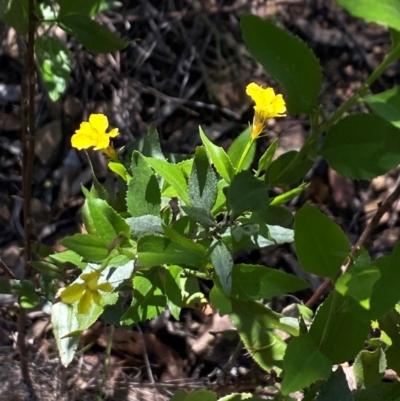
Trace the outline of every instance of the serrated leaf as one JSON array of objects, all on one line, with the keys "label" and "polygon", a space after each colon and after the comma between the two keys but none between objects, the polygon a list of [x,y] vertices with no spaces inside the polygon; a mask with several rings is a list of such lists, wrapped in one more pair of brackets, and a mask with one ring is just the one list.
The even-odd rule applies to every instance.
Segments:
[{"label": "serrated leaf", "polygon": [[71,52],[55,37],[51,37],[46,35],[42,35],[37,38],[35,42],[35,51],[38,62],[43,80],[44,85],[47,90],[52,101],[57,101],[66,89],[72,68]]},{"label": "serrated leaf", "polygon": [[233,256],[229,249],[223,242],[218,240],[213,243],[211,247],[210,254],[211,261],[216,274],[227,296],[231,296],[232,282]]},{"label": "serrated leaf", "polygon": [[88,233],[96,235],[110,245],[118,236],[123,235],[128,239],[130,235],[130,229],[128,225],[120,215],[113,209],[104,200],[91,198],[87,198],[82,210],[82,214],[85,227]]},{"label": "serrated leaf", "polygon": [[80,268],[82,268],[86,267],[87,263],[83,262],[82,261],[82,257],[75,252],[71,250],[67,250],[62,252],[55,254],[50,255],[50,259],[58,262],[65,263],[71,263],[75,265]]},{"label": "serrated leaf", "polygon": [[230,183],[235,173],[235,171],[231,161],[229,157],[223,148],[215,145],[211,142],[205,134],[201,127],[199,127],[200,136],[203,144],[207,152],[210,162],[212,163],[219,174],[227,183]]},{"label": "serrated leaf", "polygon": [[139,238],[137,246],[139,262],[141,267],[145,268],[167,264],[187,265],[201,268],[205,266],[207,259],[202,252],[199,252],[188,248],[165,237],[154,235],[148,235]]},{"label": "serrated leaf", "polygon": [[349,251],[349,241],[339,226],[313,206],[306,204],[300,208],[295,217],[295,238],[296,252],[299,260],[303,268],[308,272],[324,277],[329,277],[334,280],[343,262],[347,256]]},{"label": "serrated leaf", "polygon": [[255,301],[302,290],[309,287],[308,283],[293,275],[274,269],[260,265],[234,264],[232,272],[232,288],[231,297],[236,298],[242,301]]},{"label": "serrated leaf", "polygon": [[228,204],[234,217],[234,218],[246,211],[258,212],[262,215],[265,213],[269,205],[269,197],[268,199],[269,188],[262,182],[253,176],[253,174],[248,171],[243,171],[233,177],[231,184],[228,188],[227,195]]},{"label": "serrated leaf", "polygon": [[355,401],[400,401],[400,382],[395,382],[393,383],[381,383],[375,386],[371,386],[367,389],[360,390],[355,392],[354,395]]},{"label": "serrated leaf", "polygon": [[396,0],[384,0],[380,1],[366,0],[337,0],[337,3],[344,8],[351,14],[356,17],[364,19],[368,22],[372,22],[384,25],[400,31],[400,3]]},{"label": "serrated leaf", "polygon": [[353,366],[353,370],[356,378],[357,388],[366,388],[381,382],[385,372],[386,366],[386,359],[384,351],[380,347],[372,351],[363,350],[358,354],[354,362]]},{"label": "serrated leaf", "polygon": [[379,94],[365,96],[363,99],[371,108],[374,112],[387,121],[394,125],[395,127],[400,128],[400,85],[386,91],[378,93]]},{"label": "serrated leaf", "polygon": [[285,88],[287,95],[287,106],[290,114],[311,113],[314,107],[321,87],[322,75],[318,59],[306,44],[297,37],[279,28],[272,23],[253,15],[246,15],[241,18],[241,27],[244,41],[251,55],[263,66],[265,70],[281,84]]},{"label": "serrated leaf", "polygon": [[192,219],[203,227],[208,228],[212,227],[216,225],[216,222],[212,214],[206,209],[196,207],[186,206],[181,206],[182,210]]},{"label": "serrated leaf", "polygon": [[284,359],[284,369],[285,373],[281,387],[281,391],[285,396],[293,392],[307,387],[318,380],[325,380],[331,375],[332,362],[319,350],[317,345],[309,334],[303,334],[292,339],[287,348]]},{"label": "serrated leaf", "polygon": [[137,239],[145,235],[154,234],[163,234],[163,230],[162,226],[164,221],[158,216],[150,215],[144,215],[139,217],[134,217],[126,219],[126,221],[129,225],[131,230],[131,234],[132,238]]},{"label": "serrated leaf", "polygon": [[344,310],[345,302],[345,298],[337,292],[333,291],[318,309],[310,329],[310,334],[319,348],[333,363],[338,364],[348,361],[354,358],[358,352],[362,349],[370,327],[370,322],[360,320],[351,313]]},{"label": "serrated leaf", "polygon": [[154,318],[161,314],[165,310],[167,299],[166,301],[164,286],[160,276],[161,268],[154,268],[149,270],[137,272],[133,281],[134,293],[131,305],[121,319],[121,323],[127,325]]},{"label": "serrated leaf", "polygon": [[73,251],[88,261],[93,262],[101,262],[108,256],[109,252],[108,250],[109,244],[95,235],[87,234],[79,234],[79,233],[72,236],[63,238],[60,242],[60,244]]},{"label": "serrated leaf", "polygon": [[282,362],[287,346],[285,342],[273,329],[276,329],[285,331],[295,336],[299,334],[298,329],[281,321],[283,316],[266,307],[260,303],[254,302],[242,302],[232,299],[232,312],[230,315],[232,322],[237,329],[241,339],[252,357],[266,372],[272,369],[278,369],[282,367]]},{"label": "serrated leaf", "polygon": [[149,157],[145,157],[146,162],[163,178],[174,188],[179,196],[185,204],[190,205],[188,190],[188,185],[187,180],[180,166],[179,165],[170,163],[165,160],[151,158]]},{"label": "serrated leaf", "polygon": [[[236,170],[244,150],[249,141],[251,137],[251,128],[249,127],[241,133],[238,137],[234,139],[227,151],[227,154],[230,159],[233,166]],[[254,141],[251,146],[242,164],[240,171],[236,171],[237,173],[243,170],[249,169],[253,161],[255,155],[256,149],[256,142]]]},{"label": "serrated leaf", "polygon": [[315,401],[354,401],[354,398],[351,392],[347,381],[346,376],[341,366],[340,366],[333,372],[328,381],[322,384],[319,394]]},{"label": "serrated leaf", "polygon": [[151,157],[155,159],[165,160],[165,158],[161,148],[160,138],[156,127],[153,123],[149,129],[149,130],[143,140],[143,146],[142,153],[144,156]]},{"label": "serrated leaf", "polygon": [[322,147],[320,153],[326,160],[330,166],[343,176],[356,179],[371,179],[377,176],[382,175],[394,168],[400,163],[400,130],[377,115],[369,114],[359,114],[345,117],[333,126],[329,131]]},{"label": "serrated leaf", "polygon": [[70,34],[78,39],[86,48],[89,52],[96,53],[108,53],[123,49],[128,46],[129,43],[123,40],[113,33],[106,27],[93,20],[91,20],[89,16],[81,14],[67,14],[69,15],[60,16],[58,20],[59,26]]},{"label": "serrated leaf", "polygon": [[210,211],[216,201],[218,189],[217,186],[217,178],[212,168],[209,163],[205,149],[202,147],[197,147],[195,153],[192,169],[189,180],[189,196],[191,204],[195,207],[204,209]]},{"label": "serrated leaf", "polygon": [[60,360],[64,367],[67,367],[72,360],[78,345],[80,336],[72,336],[64,337],[67,335],[78,330],[78,323],[73,307],[62,302],[58,302],[52,306],[51,319],[53,330],[60,356]]},{"label": "serrated leaf", "polygon": [[134,151],[132,155],[132,160],[131,169],[133,178],[129,181],[126,199],[128,210],[132,217],[139,217],[145,215],[149,215],[160,216],[161,195],[159,185],[155,175],[145,159],[139,152]]}]

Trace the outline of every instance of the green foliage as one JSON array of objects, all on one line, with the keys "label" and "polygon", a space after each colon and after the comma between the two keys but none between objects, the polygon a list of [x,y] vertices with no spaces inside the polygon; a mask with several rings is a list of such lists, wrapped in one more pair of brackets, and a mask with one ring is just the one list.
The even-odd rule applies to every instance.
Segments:
[{"label": "green foliage", "polygon": [[[226,151],[208,138],[200,127],[201,146],[196,148],[193,155],[164,155],[156,127],[152,126],[144,139],[109,154],[108,169],[118,175],[117,188],[99,182],[92,167],[93,185],[90,191],[84,188],[85,202],[81,212],[86,231],[61,239],[60,243],[68,249],[55,255],[42,247],[31,265],[36,271],[35,281],[13,279],[0,281],[0,293],[17,295],[21,307],[30,308],[52,303],[51,318],[62,364],[68,366],[76,352],[82,332],[101,318],[112,324],[129,325],[157,317],[167,308],[175,319],[179,319],[182,308],[196,308],[209,302],[223,315],[229,315],[248,353],[267,373],[276,372],[283,384],[274,401],[291,401],[294,391],[304,392],[304,401],[351,401],[400,400],[398,383],[381,383],[386,367],[400,373],[400,285],[400,241],[392,251],[373,260],[365,248],[350,250],[349,240],[340,227],[308,202],[295,213],[293,230],[293,212],[284,206],[301,194],[307,184],[307,175],[317,156],[322,156],[334,170],[347,177],[366,180],[386,173],[400,163],[400,94],[398,86],[378,94],[369,93],[371,85],[400,54],[400,7],[397,0],[338,0],[352,15],[389,26],[393,44],[387,56],[360,88],[331,116],[316,104],[322,81],[321,67],[315,55],[300,39],[255,16],[245,15],[241,21],[243,37],[250,53],[284,89],[289,115],[303,113],[310,121],[310,131],[301,149],[284,152],[276,157],[280,138],[274,140],[259,160],[255,160],[257,139],[251,126],[240,134]],[[51,8],[48,3],[37,3],[35,51],[45,87],[51,99],[56,100],[64,93],[71,71],[71,55],[66,46],[49,33],[55,26],[75,37],[92,53],[122,50],[129,44],[91,18],[100,12],[119,5],[114,0],[60,0]],[[294,243],[299,264],[308,273],[332,279],[333,289],[315,312],[298,302],[299,318],[284,316],[265,306],[266,300],[309,288],[308,282],[282,270],[251,263],[236,263],[236,257],[263,248]],[[24,36],[28,29],[28,0],[11,0],[0,4],[0,17]],[[216,401],[216,392],[199,390],[188,394],[180,390],[171,397],[173,401]],[[350,392],[341,366],[332,373],[332,365],[353,361],[358,389]],[[358,100],[364,101],[373,113],[344,116]],[[244,393],[227,395],[221,401],[261,400],[256,396]],[[368,338],[371,322],[380,329],[380,338]],[[210,284],[209,298],[200,288],[199,278]],[[262,109],[255,118],[264,118]]]},{"label": "green foliage", "polygon": [[[328,133],[320,152],[332,168],[342,175],[350,178],[361,179],[371,179],[379,175],[384,174],[395,167],[400,163],[400,130],[387,122],[382,118],[376,115],[370,114],[367,115],[361,114],[346,117],[339,121]],[[372,159],[375,163],[370,163]]]},{"label": "green foliage", "polygon": [[297,254],[300,262],[306,271],[325,277],[329,277],[335,279],[337,274],[349,251],[349,245],[348,240],[340,228],[325,215],[309,204],[305,204],[296,214],[295,221],[295,242]]},{"label": "green foliage", "polygon": [[243,38],[251,55],[263,66],[265,70],[277,80],[286,89],[288,109],[291,114],[308,113],[312,112],[321,86],[322,75],[318,59],[316,57],[306,44],[297,37],[290,34],[279,28],[272,23],[252,15],[245,15],[241,20],[241,26],[243,34]]}]

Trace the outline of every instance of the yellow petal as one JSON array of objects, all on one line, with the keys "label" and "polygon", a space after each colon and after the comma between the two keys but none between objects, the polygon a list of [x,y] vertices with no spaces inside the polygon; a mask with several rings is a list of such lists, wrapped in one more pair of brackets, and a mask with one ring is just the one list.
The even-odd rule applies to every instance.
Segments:
[{"label": "yellow petal", "polygon": [[114,137],[118,135],[119,133],[119,129],[117,128],[113,128],[115,129],[112,129],[108,135],[110,136],[108,137]]},{"label": "yellow petal", "polygon": [[100,134],[105,134],[106,129],[107,129],[109,124],[108,122],[108,118],[103,114],[91,114],[89,118],[89,122],[93,129],[94,129]]},{"label": "yellow petal", "polygon": [[86,290],[80,300],[78,304],[78,313],[81,314],[85,314],[89,311],[91,304],[92,299],[92,295],[91,291]]},{"label": "yellow petal", "polygon": [[98,270],[93,270],[92,272],[86,273],[81,274],[80,278],[83,280],[84,280],[85,284],[88,288],[93,289],[97,288],[97,284],[101,274]]},{"label": "yellow petal", "polygon": [[112,292],[114,290],[114,286],[112,286],[109,282],[105,282],[103,283],[102,283],[97,286],[97,290],[100,290],[106,292]]},{"label": "yellow petal", "polygon": [[93,300],[98,306],[102,306],[101,303],[102,295],[97,291],[92,291],[92,294]]},{"label": "yellow petal", "polygon": [[105,149],[109,147],[110,140],[108,135],[106,134],[101,134],[103,135],[99,135],[97,143],[95,147],[94,146],[94,150],[98,150]]},{"label": "yellow petal", "polygon": [[65,288],[61,293],[61,299],[64,303],[71,304],[77,301],[82,297],[84,290],[84,284],[74,283]]}]

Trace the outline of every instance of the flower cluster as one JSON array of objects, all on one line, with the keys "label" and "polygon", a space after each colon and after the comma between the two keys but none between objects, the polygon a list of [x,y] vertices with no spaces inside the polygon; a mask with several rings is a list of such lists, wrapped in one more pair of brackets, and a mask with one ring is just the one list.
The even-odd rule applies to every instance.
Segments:
[{"label": "flower cluster", "polygon": [[246,93],[252,98],[255,103],[254,109],[255,113],[252,126],[252,138],[255,139],[262,133],[265,128],[268,119],[276,117],[282,117],[286,116],[286,104],[281,94],[275,95],[273,88],[267,88],[265,89],[255,83],[250,83],[246,89]]},{"label": "flower cluster", "polygon": [[69,304],[79,301],[78,306],[78,313],[83,314],[87,313],[89,311],[92,301],[93,300],[97,305],[101,306],[100,302],[102,296],[100,291],[107,292],[112,292],[114,288],[110,283],[106,282],[99,284],[98,282],[102,272],[95,270],[91,271],[93,272],[81,274],[80,279],[84,281],[81,283],[74,283],[65,288],[60,295],[63,302]]},{"label": "flower cluster", "polygon": [[102,150],[105,154],[111,158],[115,158],[115,150],[110,145],[110,139],[120,134],[118,128],[114,128],[108,134],[106,131],[109,125],[108,118],[102,114],[91,114],[89,118],[89,122],[82,122],[79,128],[71,138],[71,145],[79,150],[86,149],[94,146],[94,150]]}]

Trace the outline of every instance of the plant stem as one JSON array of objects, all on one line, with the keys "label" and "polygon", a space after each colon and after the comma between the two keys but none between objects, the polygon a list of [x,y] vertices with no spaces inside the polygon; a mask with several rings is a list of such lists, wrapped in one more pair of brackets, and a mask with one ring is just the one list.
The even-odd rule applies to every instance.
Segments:
[{"label": "plant stem", "polygon": [[250,139],[247,144],[242,154],[238,164],[236,168],[236,173],[238,173],[240,172],[245,159],[247,156],[255,140],[253,137],[250,137]]}]

